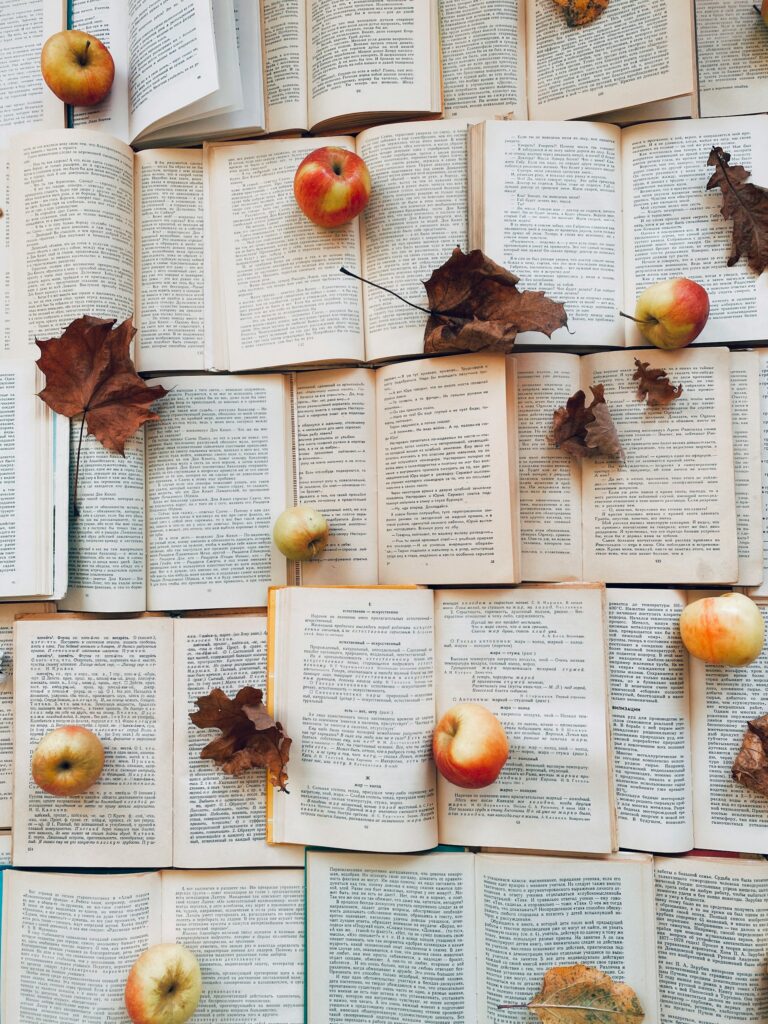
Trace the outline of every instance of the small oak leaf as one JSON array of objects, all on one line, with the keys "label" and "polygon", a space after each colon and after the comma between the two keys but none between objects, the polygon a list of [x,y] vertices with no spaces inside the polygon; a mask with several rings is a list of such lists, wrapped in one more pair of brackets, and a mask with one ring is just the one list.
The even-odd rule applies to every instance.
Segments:
[{"label": "small oak leaf", "polygon": [[578,458],[593,457],[600,455],[624,458],[624,453],[613,421],[605,401],[603,384],[591,386],[593,400],[587,407],[585,394],[581,389],[568,399],[565,406],[554,411],[551,429],[548,438],[550,443]]},{"label": "small oak leaf", "polygon": [[566,18],[569,27],[578,27],[589,24],[597,20],[608,7],[609,0],[553,0],[559,7],[563,8]]},{"label": "small oak leaf", "polygon": [[752,270],[759,275],[768,268],[768,189],[747,181],[752,173],[740,165],[730,166],[730,154],[716,146],[711,151],[707,164],[715,169],[706,187],[708,191],[719,187],[723,197],[721,211],[724,218],[732,220],[732,249],[727,261],[729,267],[734,266],[744,255]]},{"label": "small oak leaf", "polygon": [[673,386],[669,380],[666,370],[659,368],[651,368],[649,362],[642,362],[635,357],[636,370],[632,379],[638,382],[637,397],[639,401],[647,400],[647,405],[656,407],[668,405],[682,394],[683,389],[682,385]]},{"label": "small oak leaf", "polygon": [[734,761],[732,768],[732,778],[737,782],[763,796],[768,798],[768,714],[748,722],[742,742],[742,746]]}]

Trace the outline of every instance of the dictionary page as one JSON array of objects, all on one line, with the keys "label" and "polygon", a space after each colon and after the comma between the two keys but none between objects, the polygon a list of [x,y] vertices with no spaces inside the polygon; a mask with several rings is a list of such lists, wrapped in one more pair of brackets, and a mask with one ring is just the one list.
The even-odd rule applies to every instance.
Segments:
[{"label": "dictionary page", "polygon": [[693,848],[693,827],[688,655],[679,636],[678,619],[688,599],[682,591],[624,588],[608,589],[609,665],[614,773],[618,816],[619,845],[623,848],[654,851],[683,852]]},{"label": "dictionary page", "polygon": [[690,857],[682,859],[656,858],[655,866],[656,920],[661,1020],[666,1024],[762,1024],[768,1016],[768,984],[765,971],[766,927],[768,920],[768,866],[763,860]]},{"label": "dictionary page", "polygon": [[486,1018],[477,1014],[475,974],[476,947],[475,932],[474,856],[463,853],[432,853],[425,856],[390,856],[311,851],[307,861],[307,1024],[361,1024],[390,1024],[395,1021],[429,1024],[478,1024]]},{"label": "dictionary page", "polygon": [[752,352],[731,352],[731,368],[732,418],[739,569],[738,586],[759,586],[763,576],[762,480],[760,353]]},{"label": "dictionary page", "polygon": [[45,84],[40,71],[40,52],[45,41],[53,34],[67,27],[67,0],[11,0],[3,5],[2,34],[0,38],[0,149],[8,144],[9,139],[20,130],[38,128],[63,128],[65,124],[65,107]]},{"label": "dictionary page", "polygon": [[582,512],[584,572],[611,583],[716,584],[735,582],[738,576],[730,375],[731,354],[726,348],[667,351],[651,349],[641,353],[643,361],[666,370],[673,385],[683,385],[682,395],[665,407],[652,407],[638,400],[633,352],[613,352],[583,357],[582,382],[584,389],[600,382],[625,454],[624,460],[604,456],[582,460],[583,496]]},{"label": "dictionary page", "polygon": [[431,848],[437,844],[435,769],[430,755],[435,706],[434,679],[433,597],[431,591],[412,588],[290,588],[271,590],[268,662],[270,711],[293,740],[288,767],[288,793],[268,791],[268,837],[272,841],[398,852]]},{"label": "dictionary page", "polygon": [[758,349],[759,361],[760,411],[761,423],[759,434],[761,444],[762,462],[762,514],[763,544],[763,573],[761,583],[750,591],[751,596],[768,596],[768,348]]},{"label": "dictionary page", "polygon": [[249,871],[166,871],[161,874],[163,942],[179,943],[192,950],[198,960],[203,978],[202,996],[194,1015],[195,1024],[236,1024],[268,1020],[272,1024],[303,1024],[304,984],[304,870],[255,870]]},{"label": "dictionary page", "polygon": [[287,495],[285,441],[285,385],[282,376],[177,377],[155,379],[170,391],[158,408],[160,418],[146,424],[147,564],[149,610],[266,606],[268,585],[286,582],[286,562],[272,541],[272,524],[286,506]]},{"label": "dictionary page", "polygon": [[306,31],[307,9],[305,0],[262,0],[262,14],[264,30],[265,73],[267,124],[267,132],[308,131],[307,38]]},{"label": "dictionary page", "polygon": [[699,88],[701,117],[760,113],[768,110],[768,48],[765,44],[765,26],[751,3],[743,3],[739,0],[695,0]]},{"label": "dictionary page", "polygon": [[555,585],[509,590],[448,590],[436,592],[436,722],[456,703],[480,703],[496,715],[508,736],[510,755],[496,782],[479,790],[459,788],[438,777],[439,840],[447,844],[604,853],[617,849],[610,752],[604,587],[597,584],[584,586]]},{"label": "dictionary page", "polygon": [[98,875],[75,875],[9,871],[3,872],[3,925],[2,1002],[3,1020],[17,1024],[59,1024],[65,1018],[83,1024],[114,1024],[126,1020],[124,994],[127,970],[145,949],[161,941],[161,882],[158,874]]},{"label": "dictionary page", "polygon": [[176,867],[199,868],[277,865],[303,866],[303,849],[296,847],[266,845],[266,771],[254,768],[237,777],[228,775],[211,760],[199,757],[204,746],[221,735],[219,730],[198,728],[188,717],[197,710],[196,700],[218,687],[232,700],[240,689],[250,685],[266,691],[266,616],[250,615],[178,618],[174,620],[174,863]]}]

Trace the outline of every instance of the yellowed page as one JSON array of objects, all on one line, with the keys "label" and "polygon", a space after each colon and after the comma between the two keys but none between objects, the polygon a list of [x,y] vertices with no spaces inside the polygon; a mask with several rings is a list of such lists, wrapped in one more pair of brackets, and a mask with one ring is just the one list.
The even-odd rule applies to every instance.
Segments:
[{"label": "yellowed page", "polygon": [[760,586],[763,574],[762,484],[760,370],[760,356],[758,352],[731,352],[732,423],[733,433],[737,530],[739,565],[738,586]]},{"label": "yellowed page", "polygon": [[700,104],[702,117],[759,113],[768,110],[768,49],[765,38],[765,26],[750,3],[743,3],[739,0],[695,0]]},{"label": "yellowed page", "polygon": [[3,30],[0,39],[0,148],[6,145],[11,137],[21,130],[37,128],[63,128],[65,124],[65,107],[45,84],[40,72],[40,52],[46,39],[67,26],[67,0],[13,0],[3,6]]},{"label": "yellowed page", "polygon": [[263,14],[267,124],[267,130],[272,133],[309,129],[308,110],[306,17],[307,13],[306,0],[260,0]]},{"label": "yellowed page", "polygon": [[130,23],[128,4],[116,4],[108,0],[71,0],[71,28],[93,34],[108,48],[115,64],[115,76],[111,90],[101,102],[92,106],[72,108],[72,123],[75,128],[98,128],[127,143],[131,142],[129,124],[129,86],[128,82]]},{"label": "yellowed page", "polygon": [[763,543],[763,574],[761,583],[750,591],[752,596],[768,596],[768,349],[759,349],[759,375],[761,424],[759,435],[761,445],[762,465],[762,517]]},{"label": "yellowed page", "polygon": [[0,149],[0,209],[4,212],[0,222],[0,355],[5,356],[10,352],[11,343],[10,330],[10,216],[9,202],[10,196],[10,157],[7,149]]}]

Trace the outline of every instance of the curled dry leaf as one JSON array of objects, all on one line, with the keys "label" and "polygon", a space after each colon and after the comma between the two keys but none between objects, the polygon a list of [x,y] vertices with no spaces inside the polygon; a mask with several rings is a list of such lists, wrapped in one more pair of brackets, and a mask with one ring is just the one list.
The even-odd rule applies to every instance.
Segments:
[{"label": "curled dry leaf", "polygon": [[578,27],[589,24],[597,20],[608,7],[609,0],[553,0],[559,7],[563,8],[566,18],[569,27]]},{"label": "curled dry leaf", "polygon": [[649,362],[642,362],[635,357],[636,370],[632,379],[638,382],[637,397],[639,401],[647,400],[648,406],[667,406],[681,395],[683,390],[682,385],[673,386],[669,380],[666,370],[659,368],[651,368]]},{"label": "curled dry leaf", "polygon": [[578,458],[593,457],[600,455],[624,459],[624,453],[613,421],[605,401],[603,385],[598,384],[590,387],[594,398],[588,407],[585,394],[581,389],[568,399],[565,407],[561,407],[554,412],[551,429],[548,439],[551,444]]},{"label": "curled dry leaf", "polygon": [[[634,989],[624,983],[616,982],[607,974],[598,969],[581,964],[576,965],[552,968],[545,973],[540,991],[526,1007],[545,1024],[640,1024],[645,1015]],[[508,1005],[502,1005],[499,1009],[516,1008]]]},{"label": "curled dry leaf", "polygon": [[742,741],[742,746],[732,765],[732,777],[735,781],[767,798],[768,796],[768,714],[749,722]]},{"label": "curled dry leaf", "polygon": [[199,710],[190,714],[191,721],[200,728],[219,728],[223,734],[205,746],[199,755],[204,759],[211,759],[228,774],[237,776],[252,768],[266,768],[272,785],[286,792],[288,777],[285,767],[288,763],[291,739],[286,736],[280,723],[274,720],[263,703],[263,690],[248,686],[241,689],[232,700],[220,689],[214,688],[209,695],[198,698],[195,702]]},{"label": "curled dry leaf", "polygon": [[751,172],[740,165],[730,166],[730,155],[720,147],[713,147],[707,165],[716,168],[707,185],[707,191],[719,187],[723,198],[721,210],[724,218],[732,220],[733,235],[731,252],[726,262],[729,267],[735,265],[744,255],[752,270],[759,274],[768,269],[768,189],[748,182]]}]

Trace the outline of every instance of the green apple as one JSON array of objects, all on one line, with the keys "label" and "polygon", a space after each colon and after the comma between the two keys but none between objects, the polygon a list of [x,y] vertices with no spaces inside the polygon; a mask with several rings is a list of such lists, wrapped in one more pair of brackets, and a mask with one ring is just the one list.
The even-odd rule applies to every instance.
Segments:
[{"label": "green apple", "polygon": [[276,546],[285,557],[294,561],[310,560],[320,554],[327,544],[329,533],[328,523],[323,515],[315,509],[300,505],[286,510],[278,517],[274,525],[273,536]]},{"label": "green apple", "polygon": [[761,654],[764,641],[764,620],[756,603],[742,593],[730,592],[723,595],[703,598],[687,605],[680,616],[679,627],[682,640],[688,652],[696,658],[711,664],[720,664],[739,667],[750,664]]}]

